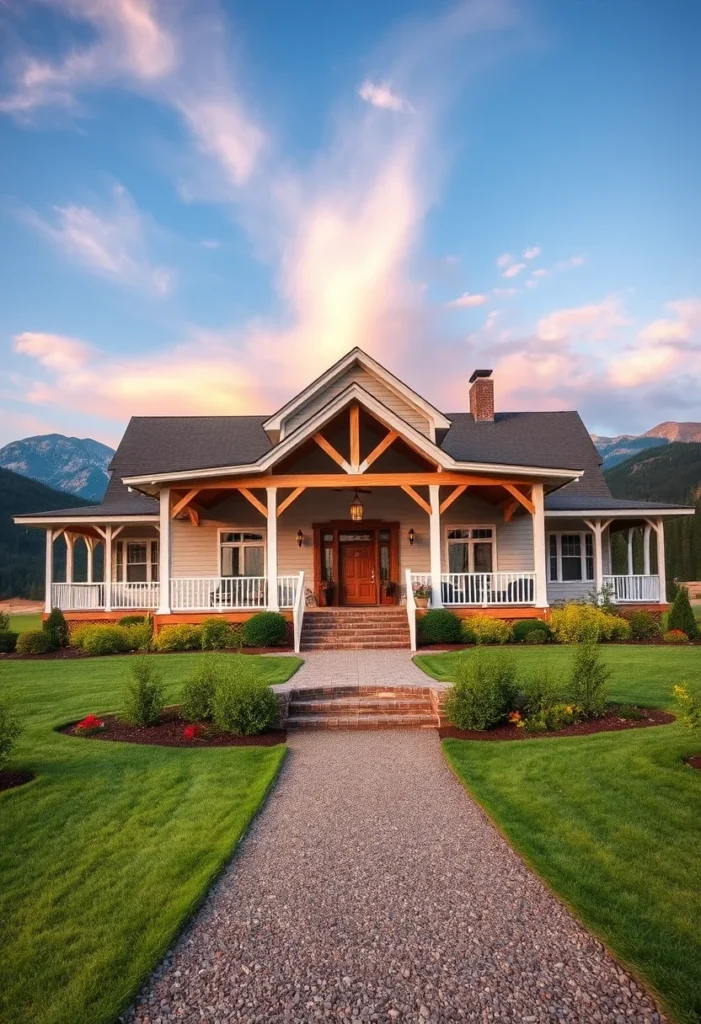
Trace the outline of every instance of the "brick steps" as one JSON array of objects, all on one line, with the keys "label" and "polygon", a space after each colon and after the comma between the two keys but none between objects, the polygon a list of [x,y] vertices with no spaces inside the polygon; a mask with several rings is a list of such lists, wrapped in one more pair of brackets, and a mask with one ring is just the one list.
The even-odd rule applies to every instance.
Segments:
[{"label": "brick steps", "polygon": [[289,693],[284,709],[285,726],[290,729],[376,729],[380,728],[405,729],[435,729],[439,723],[432,687],[389,687],[367,686],[359,687],[345,686],[294,690]]},{"label": "brick steps", "polygon": [[301,650],[401,649],[406,649],[411,645],[406,610],[399,608],[369,608],[365,609],[324,609],[306,613],[303,622],[301,641]]},{"label": "brick steps", "polygon": [[297,715],[289,716],[285,724],[288,729],[302,729],[306,728],[325,729],[378,729],[382,728],[403,729],[433,729],[437,727],[436,718],[432,713],[420,714],[393,715],[385,714],[353,714],[331,715],[321,714]]}]

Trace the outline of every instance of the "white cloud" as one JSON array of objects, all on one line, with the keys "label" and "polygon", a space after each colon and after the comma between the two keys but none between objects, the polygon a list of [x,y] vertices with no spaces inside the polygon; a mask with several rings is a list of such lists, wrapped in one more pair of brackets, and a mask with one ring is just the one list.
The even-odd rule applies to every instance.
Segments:
[{"label": "white cloud", "polygon": [[538,281],[531,278],[525,282],[525,286],[530,289],[534,289],[538,287]]},{"label": "white cloud", "polygon": [[544,268],[537,268],[532,271],[531,276],[534,278],[544,278],[549,276],[549,271]]},{"label": "white cloud", "polygon": [[166,267],[152,264],[146,256],[146,239],[148,219],[144,218],[127,192],[120,184],[113,188],[110,203],[100,210],[84,205],[54,206],[51,219],[42,218],[35,210],[21,211],[20,216],[50,241],[65,255],[90,271],[137,289],[143,289],[162,296],[172,290],[174,279],[173,271]]},{"label": "white cloud", "polygon": [[541,254],[541,248],[537,246],[533,246],[523,250],[522,257],[527,260],[530,260],[535,258]]},{"label": "white cloud", "polygon": [[558,261],[554,264],[554,268],[556,271],[560,271],[575,267],[582,266],[585,262],[585,257],[581,255],[574,255],[566,259]]},{"label": "white cloud", "polygon": [[222,248],[222,244],[219,240],[215,239],[202,239],[199,244],[201,248],[213,250],[217,250]]},{"label": "white cloud", "polygon": [[495,262],[496,266],[501,269],[508,267],[510,264],[514,263],[514,257],[508,253],[504,253],[499,256]]},{"label": "white cloud", "polygon": [[465,292],[457,298],[447,303],[448,308],[466,308],[479,306],[485,304],[488,300],[487,296],[482,294]]},{"label": "white cloud", "polygon": [[630,323],[622,314],[619,303],[615,298],[609,298],[598,304],[593,304],[556,311],[541,319],[537,325],[537,335],[540,340],[546,342],[560,342],[573,337],[584,337],[593,341],[609,340],[615,330]]},{"label": "white cloud", "polygon": [[640,346],[631,346],[611,360],[609,371],[610,380],[616,386],[628,389],[657,382],[665,376],[680,371],[682,367],[689,373],[701,373],[701,299],[688,299],[668,303],[667,307],[676,315],[677,319],[660,318],[645,326],[638,334]]},{"label": "white cloud", "polygon": [[398,112],[411,113],[415,112],[411,104],[391,88],[387,82],[375,83],[367,79],[358,88],[358,95],[368,103],[377,108]]},{"label": "white cloud", "polygon": [[512,278],[518,275],[525,268],[526,264],[524,263],[513,263],[503,270],[502,276],[505,278]]},{"label": "white cloud", "polygon": [[493,295],[501,297],[507,296],[511,296],[519,294],[520,289],[513,287],[495,287],[492,291]]}]

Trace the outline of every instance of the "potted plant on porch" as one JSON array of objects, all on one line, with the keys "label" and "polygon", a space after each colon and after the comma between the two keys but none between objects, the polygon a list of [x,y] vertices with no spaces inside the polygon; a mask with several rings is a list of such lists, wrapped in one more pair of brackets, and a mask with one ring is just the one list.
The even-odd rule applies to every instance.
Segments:
[{"label": "potted plant on porch", "polygon": [[396,581],[390,579],[382,580],[382,588],[383,596],[387,598],[394,598],[397,589],[397,585]]},{"label": "potted plant on porch", "polygon": [[335,585],[332,577],[321,581],[320,587],[323,603],[327,606],[332,605],[335,591]]},{"label": "potted plant on porch", "polygon": [[413,585],[414,600],[415,598],[416,607],[424,609],[428,607],[428,602],[430,595],[430,589],[428,585],[424,583],[417,583]]}]

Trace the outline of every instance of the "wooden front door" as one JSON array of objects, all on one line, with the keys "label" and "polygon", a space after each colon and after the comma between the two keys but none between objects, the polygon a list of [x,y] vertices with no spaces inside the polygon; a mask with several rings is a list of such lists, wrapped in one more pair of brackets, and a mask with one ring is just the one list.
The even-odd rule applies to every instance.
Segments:
[{"label": "wooden front door", "polygon": [[374,545],[372,541],[349,541],[340,544],[340,604],[345,605],[370,605],[376,603],[375,566],[375,556]]}]

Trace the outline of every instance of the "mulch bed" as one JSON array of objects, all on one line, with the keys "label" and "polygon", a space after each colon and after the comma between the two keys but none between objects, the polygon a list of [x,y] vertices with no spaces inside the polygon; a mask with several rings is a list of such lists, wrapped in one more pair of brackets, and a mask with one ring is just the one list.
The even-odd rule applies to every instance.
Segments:
[{"label": "mulch bed", "polygon": [[[247,655],[278,654],[287,654],[294,653],[294,648],[290,646],[281,646],[277,647],[247,647],[240,650],[233,648],[229,649],[178,651],[144,651],[126,652],[110,655],[98,655],[102,657],[137,657],[145,655],[186,654],[235,654],[239,653]],[[71,647],[43,654],[0,653],[0,660],[36,660],[91,659],[98,656],[86,654]]]},{"label": "mulch bed", "polygon": [[550,738],[568,736],[588,735],[604,732],[618,731],[670,724],[675,721],[675,715],[656,709],[638,708],[644,718],[636,720],[621,718],[614,712],[608,713],[600,718],[577,723],[556,731],[529,732],[524,728],[519,728],[514,725],[507,725],[484,731],[468,731],[449,726],[439,728],[440,739],[449,738],[467,740],[494,741]]},{"label": "mulch bed", "polygon": [[691,767],[700,771],[701,771],[701,754],[695,755],[687,759],[685,763]]},{"label": "mulch bed", "polygon": [[86,739],[126,742],[147,745],[196,748],[242,746],[271,746],[286,742],[287,734],[285,730],[274,730],[255,736],[238,736],[217,730],[212,724],[208,728],[207,738],[186,739],[183,734],[184,727],[190,723],[181,717],[177,708],[166,708],[162,714],[160,724],[146,727],[131,726],[119,722],[115,715],[99,715],[105,723],[105,728],[87,736],[76,729],[76,723],[71,723],[59,729],[61,733]]},{"label": "mulch bed", "polygon": [[35,776],[33,772],[25,770],[19,770],[5,769],[0,772],[0,792],[18,787],[31,781]]}]

